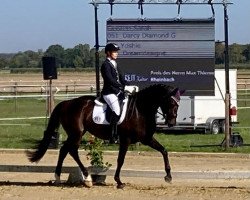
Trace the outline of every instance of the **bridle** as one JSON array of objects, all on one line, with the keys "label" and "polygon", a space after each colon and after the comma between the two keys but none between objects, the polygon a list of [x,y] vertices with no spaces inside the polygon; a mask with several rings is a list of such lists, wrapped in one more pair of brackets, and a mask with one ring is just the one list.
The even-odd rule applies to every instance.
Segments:
[{"label": "bridle", "polygon": [[176,98],[175,96],[171,96],[171,98],[175,101],[178,106],[180,105],[180,99]]},{"label": "bridle", "polygon": [[[173,99],[178,106],[180,105],[180,98],[176,98],[178,97],[172,95],[170,98]],[[162,113],[157,110],[157,114],[161,115],[166,121],[167,119],[167,114]]]}]

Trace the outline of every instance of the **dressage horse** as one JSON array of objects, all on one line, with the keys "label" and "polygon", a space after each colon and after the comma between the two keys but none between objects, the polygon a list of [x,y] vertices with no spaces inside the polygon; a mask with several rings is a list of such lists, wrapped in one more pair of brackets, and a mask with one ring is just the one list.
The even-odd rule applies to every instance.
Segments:
[{"label": "dressage horse", "polygon": [[[172,182],[171,171],[167,150],[153,137],[156,128],[156,114],[159,107],[160,107],[167,123],[169,127],[175,126],[180,97],[181,93],[178,88],[161,84],[156,84],[143,89],[129,97],[127,113],[123,122],[118,127],[118,132],[120,140],[119,145],[119,150],[117,162],[117,167],[114,178],[117,183],[117,188],[123,188],[124,185],[120,179],[120,172],[123,165],[126,153],[130,144],[140,142],[145,145],[147,145],[160,152],[163,156],[166,174],[165,179],[166,182]],[[91,187],[92,183],[91,177],[88,172],[80,160],[78,153],[78,149],[81,143],[82,137],[87,131],[97,137],[102,139],[107,140],[111,137],[111,129],[109,125],[105,125],[95,124],[92,119],[93,109],[95,105],[94,100],[97,98],[94,96],[83,96],[81,97],[60,102],[54,109],[51,115],[47,128],[44,132],[43,138],[37,145],[35,151],[27,151],[27,156],[31,162],[37,162],[43,157],[47,150],[51,141],[53,135],[58,129],[61,123],[68,136],[62,147],[61,147],[55,173],[56,182],[60,182],[61,169],[65,158],[68,153],[70,154],[79,166],[84,176],[86,185]]]}]

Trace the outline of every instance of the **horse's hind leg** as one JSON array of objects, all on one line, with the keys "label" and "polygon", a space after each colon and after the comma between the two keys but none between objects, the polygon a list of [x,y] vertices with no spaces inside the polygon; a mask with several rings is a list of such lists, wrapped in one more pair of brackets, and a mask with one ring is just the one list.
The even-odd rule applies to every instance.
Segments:
[{"label": "horse's hind leg", "polygon": [[151,140],[146,142],[145,144],[148,145],[154,149],[160,152],[163,156],[165,166],[165,170],[167,175],[165,177],[165,181],[170,183],[172,181],[171,170],[170,164],[169,162],[168,153],[166,149],[165,149],[153,136]]},{"label": "horse's hind leg", "polygon": [[60,150],[57,164],[55,172],[55,180],[56,178],[55,183],[57,184],[61,183],[60,182],[61,169],[62,169],[63,162],[69,151],[68,145],[66,141],[63,146],[62,146]]}]

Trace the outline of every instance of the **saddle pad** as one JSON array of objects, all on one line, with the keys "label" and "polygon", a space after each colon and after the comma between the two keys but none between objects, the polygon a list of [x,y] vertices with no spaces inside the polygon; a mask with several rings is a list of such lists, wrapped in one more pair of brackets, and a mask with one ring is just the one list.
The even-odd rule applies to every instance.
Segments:
[{"label": "saddle pad", "polygon": [[[106,119],[106,114],[107,104],[105,103],[101,104],[95,104],[93,111],[93,113],[92,117],[93,121],[97,124],[101,124],[105,125],[104,124],[108,125],[109,123]],[[123,104],[124,103],[122,111],[121,116],[117,124],[121,124],[123,121],[126,115],[128,100],[128,98],[127,98],[123,100]]]}]

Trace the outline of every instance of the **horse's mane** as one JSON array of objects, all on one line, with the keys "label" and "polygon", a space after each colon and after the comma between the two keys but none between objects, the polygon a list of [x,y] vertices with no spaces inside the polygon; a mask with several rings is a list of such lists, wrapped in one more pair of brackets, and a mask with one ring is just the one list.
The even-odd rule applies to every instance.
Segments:
[{"label": "horse's mane", "polygon": [[166,95],[166,92],[169,93],[172,91],[173,91],[174,87],[172,86],[161,84],[153,84],[155,85],[151,85],[139,91],[138,93],[139,97],[140,95],[143,96],[147,97],[147,96],[155,98],[155,96],[153,96],[153,95],[165,93]]}]

